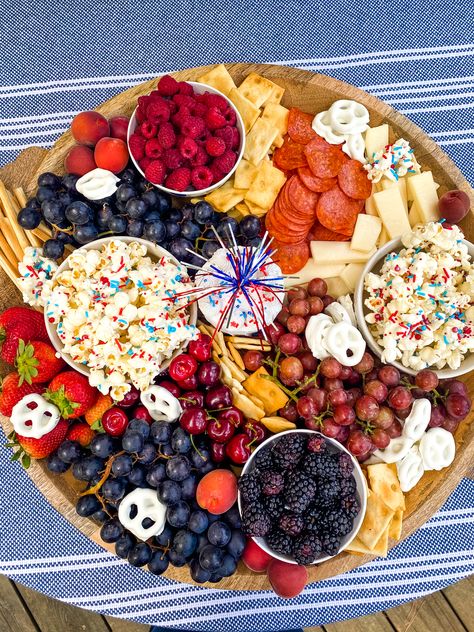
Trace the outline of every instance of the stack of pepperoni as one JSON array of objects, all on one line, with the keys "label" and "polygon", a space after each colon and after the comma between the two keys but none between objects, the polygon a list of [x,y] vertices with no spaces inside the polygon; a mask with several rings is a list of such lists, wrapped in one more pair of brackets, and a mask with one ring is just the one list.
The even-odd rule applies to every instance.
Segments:
[{"label": "stack of pepperoni", "polygon": [[342,150],[341,145],[331,145],[315,133],[311,126],[313,116],[293,107],[289,113],[287,135],[282,146],[273,155],[273,163],[287,174],[288,179],[265,218],[266,228],[274,240],[273,244],[277,251],[275,257],[285,275],[295,273],[303,267],[310,256],[309,240],[337,241],[348,241],[353,233],[358,214],[364,209],[364,200],[371,195],[371,184],[361,163],[348,157]]}]

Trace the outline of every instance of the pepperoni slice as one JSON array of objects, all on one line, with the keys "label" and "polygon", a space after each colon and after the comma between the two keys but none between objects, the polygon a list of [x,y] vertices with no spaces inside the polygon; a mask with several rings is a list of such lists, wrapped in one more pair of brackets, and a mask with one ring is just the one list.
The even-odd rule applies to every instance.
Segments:
[{"label": "pepperoni slice", "polygon": [[288,121],[288,134],[295,143],[306,144],[312,140],[316,133],[312,128],[313,115],[304,112],[297,108],[291,108],[289,112]]},{"label": "pepperoni slice", "polygon": [[320,224],[312,226],[311,232],[312,240],[317,241],[346,241],[350,240],[350,237],[343,234],[332,231],[325,227]]},{"label": "pepperoni slice", "polygon": [[329,191],[322,193],[318,202],[316,210],[317,219],[325,227],[334,232],[338,232],[350,237],[353,233],[357,217],[360,211],[360,206],[359,202],[350,198],[342,191],[338,187]]},{"label": "pepperoni slice", "polygon": [[305,166],[308,164],[304,153],[305,145],[293,142],[290,137],[285,137],[284,143],[281,147],[276,149],[273,155],[273,163],[279,168],[284,171],[290,170]]},{"label": "pepperoni slice", "polygon": [[309,244],[305,241],[289,245],[284,243],[272,242],[272,246],[276,247],[276,251],[272,256],[273,260],[279,265],[284,275],[285,274],[293,274],[302,269],[307,262],[310,256],[310,251]]},{"label": "pepperoni slice", "polygon": [[338,145],[328,145],[328,147],[320,148],[313,144],[313,140],[307,145],[305,147],[304,152],[310,169],[314,175],[320,178],[333,178],[337,176],[344,162],[344,154]]},{"label": "pepperoni slice", "polygon": [[319,195],[307,188],[299,177],[296,175],[291,178],[288,189],[288,196],[291,203],[295,210],[313,217],[315,216],[315,210],[319,197]]},{"label": "pepperoni slice", "polygon": [[345,162],[340,169],[338,176],[338,183],[343,192],[351,198],[358,200],[364,200],[371,196],[372,185],[367,176],[367,173],[363,166],[359,161],[351,159]]},{"label": "pepperoni slice", "polygon": [[290,230],[287,226],[279,225],[270,209],[265,218],[265,225],[270,235],[279,241],[288,244],[299,243],[305,239],[309,229],[299,230],[298,231]]},{"label": "pepperoni slice", "polygon": [[298,174],[305,186],[309,189],[314,192],[320,193],[329,190],[333,188],[337,185],[337,178],[320,178],[314,175],[311,170],[307,167],[298,168]]},{"label": "pepperoni slice", "polygon": [[292,212],[289,213],[284,211],[277,200],[273,208],[273,218],[275,222],[282,226],[287,226],[291,230],[295,231],[302,230],[309,230],[313,222],[313,217],[311,216],[303,217]]}]

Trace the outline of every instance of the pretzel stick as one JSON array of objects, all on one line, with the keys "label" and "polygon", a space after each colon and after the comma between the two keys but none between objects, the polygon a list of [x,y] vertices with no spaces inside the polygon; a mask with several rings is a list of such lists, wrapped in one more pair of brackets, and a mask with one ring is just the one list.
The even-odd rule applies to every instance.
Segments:
[{"label": "pretzel stick", "polygon": [[241,370],[245,371],[245,365],[240,354],[233,344],[234,343],[228,342],[227,345],[231,355],[233,359],[237,365]]},{"label": "pretzel stick", "polygon": [[10,222],[8,218],[4,217],[0,217],[0,230],[4,236],[7,240],[15,254],[16,260],[20,262],[23,258],[23,250],[20,245],[17,239]]},{"label": "pretzel stick", "polygon": [[0,251],[0,266],[5,272],[18,289],[20,289],[19,282],[17,275],[6,257]]},{"label": "pretzel stick", "polygon": [[44,225],[39,225],[37,228],[32,230],[31,232],[36,236],[43,242],[48,240],[52,238],[52,235],[48,233],[46,227],[42,226]]},{"label": "pretzel stick", "polygon": [[18,187],[13,190],[13,192],[20,205],[21,209],[25,207],[27,203],[27,199],[25,194],[22,188]]},{"label": "pretzel stick", "polygon": [[[0,200],[2,204],[5,215],[10,221],[14,233],[19,243],[23,250],[30,245],[22,229],[17,225],[17,214],[10,198],[10,195],[2,181],[0,181]],[[23,255],[18,259],[21,260]]]},{"label": "pretzel stick", "polygon": [[12,265],[15,270],[18,264],[17,258],[14,252],[4,235],[0,231],[0,250],[8,261]]},{"label": "pretzel stick", "polygon": [[[17,214],[17,216],[21,209],[20,207],[26,205],[26,198],[22,189],[15,189],[15,192],[20,192],[18,195],[21,197],[15,196],[9,191],[7,191],[9,195],[13,207]],[[28,231],[19,226],[19,232],[25,234],[26,238],[31,246],[36,247],[41,247],[41,241],[34,235],[28,229]],[[18,224],[18,220],[16,223]]]}]

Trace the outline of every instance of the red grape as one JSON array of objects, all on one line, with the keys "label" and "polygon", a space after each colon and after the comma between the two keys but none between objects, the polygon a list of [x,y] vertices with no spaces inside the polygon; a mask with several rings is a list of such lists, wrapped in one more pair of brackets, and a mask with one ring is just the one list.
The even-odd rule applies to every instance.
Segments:
[{"label": "red grape", "polygon": [[290,313],[288,307],[284,306],[283,306],[276,318],[277,322],[284,326],[286,326]]},{"label": "red grape", "polygon": [[329,295],[326,295],[322,297],[322,299],[324,307],[325,308],[329,305],[335,302],[335,298]]},{"label": "red grape", "polygon": [[468,196],[465,192],[458,190],[451,190],[443,194],[439,200],[438,205],[440,216],[452,224],[456,224],[462,220],[468,213],[470,208],[470,201]]},{"label": "red grape", "polygon": [[308,396],[303,396],[298,400],[297,405],[297,410],[300,416],[306,419],[310,419],[319,412],[316,404],[312,398]]},{"label": "red grape", "polygon": [[285,405],[285,406],[278,411],[280,416],[292,422],[296,422],[299,416],[295,402],[289,400]]},{"label": "red grape", "polygon": [[365,394],[370,395],[375,398],[378,403],[384,402],[387,397],[388,393],[388,389],[386,385],[382,382],[378,380],[374,380],[370,381],[366,381],[363,390]]},{"label": "red grape", "polygon": [[351,369],[351,372],[345,381],[350,385],[355,386],[360,384],[361,382],[361,375],[355,371],[356,370]]},{"label": "red grape", "polygon": [[295,334],[300,334],[304,332],[306,325],[306,321],[304,317],[299,315],[291,315],[288,319],[286,326],[289,332]]},{"label": "red grape", "polygon": [[353,408],[346,404],[341,404],[336,406],[335,406],[333,414],[335,423],[341,426],[348,426],[355,422],[356,416],[355,412]]},{"label": "red grape", "polygon": [[468,391],[466,385],[462,381],[458,380],[449,380],[443,384],[443,390],[448,394],[455,393],[463,395],[467,398],[469,397]]},{"label": "red grape", "polygon": [[470,401],[460,394],[456,393],[450,393],[447,397],[445,403],[446,408],[448,416],[459,421],[466,417],[470,410]]},{"label": "red grape", "polygon": [[321,427],[319,421],[315,418],[311,418],[313,419],[305,419],[304,422],[305,429],[321,432]]},{"label": "red grape", "polygon": [[400,381],[400,375],[399,370],[392,366],[382,366],[378,372],[378,376],[379,380],[383,382],[386,386],[390,387],[394,387],[398,385]]},{"label": "red grape", "polygon": [[304,351],[298,356],[304,368],[305,372],[309,372],[313,373],[316,371],[318,363],[317,359],[314,357],[310,351]]},{"label": "red grape", "polygon": [[336,406],[347,403],[347,392],[343,389],[336,389],[329,392],[328,396],[328,400],[331,406]]},{"label": "red grape", "polygon": [[348,438],[346,446],[349,451],[355,456],[360,456],[368,452],[373,448],[372,443],[369,437],[360,430],[356,430],[351,432]]},{"label": "red grape", "polygon": [[380,428],[378,428],[372,433],[371,438],[372,442],[376,448],[380,449],[384,449],[389,445],[391,438],[387,432]]},{"label": "red grape", "polygon": [[296,384],[303,376],[304,372],[303,366],[301,362],[298,358],[294,357],[288,357],[283,359],[280,363],[279,372],[281,381],[286,385],[292,386]]},{"label": "red grape", "polygon": [[380,406],[378,415],[372,421],[373,425],[384,430],[391,426],[395,419],[394,413],[391,409],[386,406]]},{"label": "red grape", "polygon": [[356,401],[362,396],[362,392],[360,388],[356,387],[352,387],[354,388],[351,388],[346,391],[347,395],[347,401],[346,403],[351,406],[354,406]]},{"label": "red grape", "polygon": [[391,408],[395,410],[402,410],[407,408],[413,403],[413,398],[410,392],[407,387],[401,386],[397,386],[391,390],[388,396],[388,403]]},{"label": "red grape", "polygon": [[343,389],[344,387],[342,380],[335,378],[325,378],[324,381],[324,389],[329,392],[330,391],[338,389]]},{"label": "red grape", "polygon": [[301,344],[300,338],[294,333],[285,333],[278,339],[278,345],[283,354],[292,355],[297,353],[300,348]]},{"label": "red grape", "polygon": [[274,345],[278,345],[277,344],[281,336],[287,332],[284,327],[280,322],[275,322],[270,325],[268,329],[268,333],[270,338],[270,342]]},{"label": "red grape", "polygon": [[289,302],[290,302],[295,299],[303,299],[307,298],[308,294],[308,293],[305,288],[299,287],[293,287],[295,288],[290,288],[287,293],[287,297]]},{"label": "red grape", "polygon": [[357,417],[363,421],[370,421],[374,420],[377,416],[379,412],[380,408],[378,403],[376,399],[369,395],[362,395],[355,403],[355,408]]},{"label": "red grape", "polygon": [[323,279],[319,278],[313,278],[308,284],[308,294],[311,296],[315,296],[323,298],[327,293],[328,288],[326,283]]},{"label": "red grape", "polygon": [[344,381],[348,379],[352,374],[352,369],[351,367],[343,366],[341,364],[341,371],[339,376],[338,377]]},{"label": "red grape", "polygon": [[329,418],[324,419],[321,426],[321,432],[326,436],[332,438],[337,438],[339,431],[340,426],[336,423],[332,417],[327,417]]},{"label": "red grape", "polygon": [[309,306],[310,308],[310,312],[308,312],[312,315],[316,315],[322,312],[324,308],[324,306],[323,302],[321,298],[317,296],[310,296],[308,299]]},{"label": "red grape", "polygon": [[401,422],[396,419],[395,419],[391,426],[385,429],[390,438],[396,438],[400,436],[401,436],[403,428],[402,427]]},{"label": "red grape", "polygon": [[428,425],[430,427],[441,427],[447,415],[445,406],[442,404],[437,404],[432,406],[431,411],[430,421]]},{"label": "red grape", "polygon": [[359,363],[354,366],[354,370],[361,374],[365,374],[372,370],[374,366],[374,358],[370,353],[366,351],[363,355]]},{"label": "red grape", "polygon": [[247,350],[244,354],[242,358],[246,369],[253,372],[259,369],[263,364],[264,356],[262,352],[255,350]]},{"label": "red grape", "polygon": [[411,411],[411,407],[407,407],[409,408],[397,410],[397,417],[402,420],[404,420],[407,418]]},{"label": "red grape", "polygon": [[310,312],[310,306],[308,300],[304,298],[294,298],[290,303],[288,307],[290,314],[295,315],[306,317]]},{"label": "red grape", "polygon": [[378,370],[375,368],[372,369],[372,370],[365,374],[365,381],[372,381],[378,379]]},{"label": "red grape", "polygon": [[453,435],[459,425],[460,421],[452,418],[451,417],[447,417],[443,422],[442,427]]},{"label": "red grape", "polygon": [[308,391],[307,395],[315,402],[317,406],[318,412],[326,408],[327,402],[327,393],[322,389],[314,387]]},{"label": "red grape", "polygon": [[423,369],[417,374],[415,378],[415,382],[416,386],[424,391],[428,392],[433,390],[437,388],[439,380],[436,374],[432,371],[428,369]]},{"label": "red grape", "polygon": [[350,427],[348,426],[339,426],[339,432],[337,438],[337,440],[341,442],[341,443],[345,443],[347,440],[350,433]]},{"label": "red grape", "polygon": [[341,373],[343,368],[339,361],[331,357],[322,359],[320,366],[320,371],[321,375],[327,378],[341,378]]}]

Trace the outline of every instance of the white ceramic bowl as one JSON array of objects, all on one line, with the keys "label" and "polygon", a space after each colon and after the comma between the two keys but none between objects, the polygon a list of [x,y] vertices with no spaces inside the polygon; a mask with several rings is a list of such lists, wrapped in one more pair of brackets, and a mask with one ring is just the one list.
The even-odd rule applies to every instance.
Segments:
[{"label": "white ceramic bowl", "polygon": [[[356,484],[356,495],[360,505],[360,511],[354,520],[353,527],[350,533],[342,538],[340,547],[338,554],[348,547],[357,534],[362,524],[365,515],[367,502],[367,488],[365,478],[358,462],[348,450],[341,444],[337,441],[312,430],[300,429],[295,429],[282,432],[270,437],[257,447],[243,468],[241,476],[254,470],[254,463],[255,455],[262,449],[276,441],[284,435],[293,434],[319,435],[331,446],[332,453],[341,452],[349,454],[354,466],[353,474]],[[293,564],[297,564],[293,558],[274,552],[266,543],[265,538],[252,538],[263,550],[276,559]],[[333,558],[336,556],[323,555],[312,564],[318,564]],[[239,511],[242,515],[241,495],[239,491],[238,496],[238,503]]]},{"label": "white ceramic bowl", "polygon": [[[121,241],[125,243],[136,242],[140,243],[146,246],[148,255],[153,259],[157,260],[163,256],[169,257],[174,263],[182,265],[175,257],[166,250],[159,246],[143,239],[124,236],[114,236],[97,240],[89,243],[76,250],[75,252],[94,249],[97,249],[113,240],[116,241]],[[73,360],[69,354],[63,351],[64,346],[59,337],[56,330],[56,325],[49,322],[45,314],[45,323],[48,335],[55,349],[66,363],[79,373],[88,376],[90,372],[88,367]],[[165,370],[175,356],[183,352],[186,345],[182,344],[160,367]],[[189,324],[195,325],[197,321],[197,306],[194,302],[190,307],[190,313]],[[62,272],[69,268],[68,257],[60,265],[53,278],[53,284],[55,278]]]},{"label": "white ceramic bowl", "polygon": [[[364,287],[364,282],[365,278],[369,272],[378,273],[382,267],[385,256],[391,252],[399,252],[403,246],[400,238],[389,241],[378,250],[368,261],[358,281],[354,294],[354,307],[359,329],[372,352],[380,359],[382,354],[383,350],[377,343],[371,333],[365,318],[369,311],[364,304],[364,302],[368,295]],[[445,379],[458,377],[474,370],[474,354],[468,354],[458,369],[454,370],[449,368],[440,370],[432,369],[440,379]],[[400,361],[394,361],[390,364],[394,366],[401,372],[414,376],[419,372],[404,365]],[[474,244],[466,240],[462,241],[467,245],[470,256],[474,260]]]},{"label": "white ceramic bowl", "polygon": [[[200,197],[206,195],[215,189],[221,186],[232,176],[243,156],[245,145],[245,128],[241,117],[235,105],[221,92],[207,85],[197,82],[187,81],[193,87],[195,94],[202,94],[206,92],[219,95],[224,98],[236,113],[236,126],[240,134],[240,143],[235,164],[231,170],[226,176],[216,183],[205,189],[180,192],[181,191],[175,191],[164,186],[152,183],[154,187],[172,196],[185,198]],[[137,125],[136,118],[136,108],[130,118],[127,135],[127,144],[128,146],[130,137],[134,132]],[[130,158],[138,171],[144,178],[145,176],[138,163],[133,156],[129,148]]]}]

